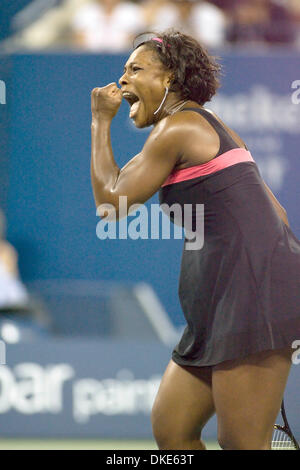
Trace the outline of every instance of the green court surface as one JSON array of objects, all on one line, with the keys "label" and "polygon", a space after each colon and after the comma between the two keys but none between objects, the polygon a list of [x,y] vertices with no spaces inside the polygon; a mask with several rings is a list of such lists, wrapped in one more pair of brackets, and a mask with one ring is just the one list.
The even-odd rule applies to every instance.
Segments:
[{"label": "green court surface", "polygon": [[[103,440],[89,439],[85,440],[59,439],[14,439],[0,439],[0,450],[158,450],[155,442],[148,440]],[[219,450],[217,443],[206,443],[208,450]]]}]

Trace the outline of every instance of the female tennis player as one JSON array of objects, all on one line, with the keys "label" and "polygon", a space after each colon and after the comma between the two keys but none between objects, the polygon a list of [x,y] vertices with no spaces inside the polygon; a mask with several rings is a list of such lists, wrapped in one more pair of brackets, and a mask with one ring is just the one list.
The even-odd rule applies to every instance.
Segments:
[{"label": "female tennis player", "polygon": [[[286,212],[263,181],[256,164],[241,138],[204,106],[217,91],[219,84],[219,66],[193,38],[177,32],[167,32],[160,35],[140,35],[117,86],[116,82],[92,91],[92,139],[91,178],[96,206],[108,203],[118,209],[119,196],[127,196],[128,204],[143,203],[159,191],[161,204],[204,204],[205,244],[200,250],[183,249],[179,290],[180,300],[187,324],[181,340],[175,348],[161,383],[153,408],[152,416],[153,432],[159,449],[193,450],[206,448],[201,439],[201,430],[213,414],[217,415],[219,444],[224,449],[270,449],[273,425],[280,407],[291,364],[291,344],[300,335],[300,243],[289,228]],[[123,97],[130,103],[130,117],[138,128],[154,126],[141,152],[120,169],[113,156],[110,133],[111,122],[118,111]]]}]

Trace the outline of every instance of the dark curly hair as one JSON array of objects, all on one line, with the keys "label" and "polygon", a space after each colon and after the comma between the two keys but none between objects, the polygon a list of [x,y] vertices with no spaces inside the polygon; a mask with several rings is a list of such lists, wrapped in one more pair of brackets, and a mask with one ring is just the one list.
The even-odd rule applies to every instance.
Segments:
[{"label": "dark curly hair", "polygon": [[173,72],[173,81],[169,91],[178,92],[183,99],[188,99],[196,102],[201,105],[209,102],[216,93],[220,85],[219,78],[221,67],[216,61],[214,57],[209,55],[206,49],[196,40],[190,36],[174,30],[168,30],[161,33],[142,33],[136,37],[133,46],[135,50],[142,45],[144,45],[153,50],[158,54],[160,60],[165,67]]}]

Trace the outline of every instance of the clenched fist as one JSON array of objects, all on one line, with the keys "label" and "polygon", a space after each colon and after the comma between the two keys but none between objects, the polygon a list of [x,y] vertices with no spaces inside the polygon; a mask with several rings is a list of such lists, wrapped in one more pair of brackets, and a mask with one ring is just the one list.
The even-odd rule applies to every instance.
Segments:
[{"label": "clenched fist", "polygon": [[116,83],[111,83],[106,86],[101,88],[96,88],[92,90],[91,101],[92,115],[94,119],[112,119],[117,113],[122,101],[122,91],[118,88]]}]

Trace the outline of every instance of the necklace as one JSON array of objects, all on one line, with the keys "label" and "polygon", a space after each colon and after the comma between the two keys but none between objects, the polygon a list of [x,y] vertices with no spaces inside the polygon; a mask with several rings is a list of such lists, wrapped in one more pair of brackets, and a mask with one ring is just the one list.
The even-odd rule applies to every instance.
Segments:
[{"label": "necklace", "polygon": [[185,100],[184,102],[174,108],[175,109],[169,110],[171,111],[167,113],[171,115],[172,115],[179,111],[187,104],[189,100]]}]

